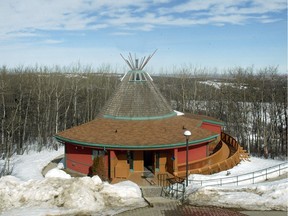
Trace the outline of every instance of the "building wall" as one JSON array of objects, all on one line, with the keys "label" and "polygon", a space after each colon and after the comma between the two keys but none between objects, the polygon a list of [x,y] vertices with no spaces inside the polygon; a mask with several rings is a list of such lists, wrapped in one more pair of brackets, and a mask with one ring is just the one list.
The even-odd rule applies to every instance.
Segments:
[{"label": "building wall", "polygon": [[[107,175],[110,179],[117,178],[127,178],[130,172],[144,172],[144,155],[143,151],[133,151],[133,170],[130,170],[129,164],[127,160],[127,151],[111,150],[105,155],[105,166],[107,171]],[[75,145],[67,142],[65,146],[65,150],[66,168],[88,175],[91,171],[91,167],[93,163],[93,150],[98,150],[95,148],[93,148]],[[163,173],[167,171],[172,173],[178,170],[178,164],[185,163],[186,161],[186,146],[178,149],[162,150],[157,151],[159,154],[159,168],[155,170],[156,172]],[[201,159],[207,157],[208,143],[203,144],[189,147],[189,161],[193,161]],[[156,161],[154,158],[154,167],[156,167]],[[156,151],[154,151],[154,157],[156,157]]]},{"label": "building wall", "polygon": [[66,168],[71,169],[71,170],[85,174],[87,174],[89,173],[89,169],[91,166],[93,162],[92,159],[92,149],[81,146],[74,145],[69,143],[65,143],[65,152]]},{"label": "building wall", "polygon": [[201,128],[202,128],[218,133],[220,136],[221,132],[221,125],[217,124],[209,123],[211,122],[204,122],[206,121],[202,122]]},{"label": "building wall", "polygon": [[[65,143],[65,154],[66,168],[84,174],[88,175],[91,174],[91,168],[93,164],[93,150],[102,150],[104,149],[99,149],[81,146],[76,145],[69,143]],[[104,159],[106,174],[107,178],[108,176],[108,165],[109,163],[107,154],[105,154]]]},{"label": "building wall", "polygon": [[[189,146],[188,157],[189,161],[192,161],[201,159],[206,157],[207,155],[207,143],[204,144],[195,146]],[[177,163],[179,164],[187,162],[186,161],[186,147],[182,148],[179,148],[178,151],[178,159]]]},{"label": "building wall", "polygon": [[[167,166],[167,160],[171,160],[172,162],[171,158],[167,158],[168,154],[169,156],[168,150],[164,151],[159,152],[159,168],[158,172],[162,173],[166,172]],[[173,163],[172,164],[173,166]]]},{"label": "building wall", "polygon": [[117,163],[114,168],[114,170],[115,178],[127,178],[129,175],[129,164],[127,162],[127,151],[115,151],[115,154],[117,158]]},{"label": "building wall", "polygon": [[111,150],[109,151],[110,165],[110,177],[109,175],[110,179],[116,178],[115,177],[115,168],[117,164],[118,160],[116,155],[115,152],[116,151]]},{"label": "building wall", "polygon": [[135,151],[133,152],[134,162],[134,171],[137,172],[143,172],[144,170],[143,152],[144,151]]}]

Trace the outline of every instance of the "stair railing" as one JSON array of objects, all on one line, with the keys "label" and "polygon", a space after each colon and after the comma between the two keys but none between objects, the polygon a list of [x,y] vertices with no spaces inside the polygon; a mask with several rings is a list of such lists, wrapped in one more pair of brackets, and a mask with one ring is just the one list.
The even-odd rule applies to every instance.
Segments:
[{"label": "stair railing", "polygon": [[162,185],[161,196],[173,199],[181,200],[179,201],[183,202],[184,201],[185,189],[185,185],[184,178],[176,177],[172,177],[174,178],[166,178],[165,183],[162,183]]}]

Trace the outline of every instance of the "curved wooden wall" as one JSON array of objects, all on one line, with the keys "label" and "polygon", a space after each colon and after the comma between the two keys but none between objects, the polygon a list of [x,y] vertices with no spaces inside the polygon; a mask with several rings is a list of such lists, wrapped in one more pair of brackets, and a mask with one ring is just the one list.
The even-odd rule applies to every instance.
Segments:
[{"label": "curved wooden wall", "polygon": [[[246,153],[235,139],[222,131],[221,136],[221,140],[220,142],[222,146],[216,153],[206,158],[196,161],[189,163],[188,167],[189,171],[189,174],[211,174],[230,169],[239,163],[243,159],[248,158],[248,154]],[[184,163],[178,165],[178,172],[174,172],[174,176],[184,177],[186,174],[186,164]],[[233,153],[231,156],[231,152]]]}]

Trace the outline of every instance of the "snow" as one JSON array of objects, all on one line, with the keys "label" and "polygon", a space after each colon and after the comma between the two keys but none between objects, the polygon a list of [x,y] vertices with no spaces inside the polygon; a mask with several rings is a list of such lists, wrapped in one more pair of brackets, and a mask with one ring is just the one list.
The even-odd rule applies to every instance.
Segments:
[{"label": "snow", "polygon": [[216,80],[212,81],[213,80],[208,80],[206,81],[200,81],[199,83],[208,85],[213,87],[217,89],[219,89],[223,86],[228,86],[241,89],[247,89],[247,86],[246,86],[242,84],[238,85],[234,83],[230,83],[222,82]]},{"label": "snow", "polygon": [[[287,211],[288,203],[288,184],[287,180],[288,164],[283,161],[263,159],[254,157],[251,157],[249,161],[243,161],[238,165],[228,171],[229,175],[227,177],[227,171],[225,171],[211,175],[190,175],[189,178],[192,182],[187,189],[186,194],[191,205],[198,205],[202,206],[205,205],[218,207],[239,208],[250,210],[272,210]],[[279,165],[282,169],[281,174],[284,175],[284,179],[267,182],[266,179],[266,175],[263,169],[267,169],[272,172],[268,178],[273,178],[278,172]],[[213,186],[207,186],[205,185],[218,183],[220,178],[222,178],[222,183],[228,180],[233,183],[221,186],[217,185]],[[254,172],[254,178],[258,173],[263,175],[262,179],[258,177],[253,182],[257,184],[251,184],[251,180],[252,176],[251,172]],[[246,180],[244,181],[240,178],[246,178],[250,179],[250,182]],[[198,183],[202,180],[202,186]],[[241,182],[235,183],[236,179]]]},{"label": "snow", "polygon": [[190,189],[189,196],[189,203],[193,205],[207,205],[212,206],[234,208],[238,208],[250,210],[272,210],[287,211],[288,193],[288,184],[287,179],[283,179],[273,183],[269,182],[260,184],[244,186],[214,186],[216,187],[210,186]]},{"label": "snow", "polygon": [[180,116],[184,115],[184,113],[176,110],[173,111],[178,115],[176,116]]},{"label": "snow", "polygon": [[279,171],[281,175],[288,172],[288,164],[283,161],[278,160],[255,158],[257,157],[250,157],[249,160],[241,161],[239,165],[232,168],[232,169],[211,175],[200,175],[194,174],[189,176],[189,180],[193,181],[193,184],[201,184],[202,186],[206,186],[218,184],[218,185],[223,184],[227,184],[230,182],[235,185],[235,182],[238,182],[237,185],[244,185],[256,183],[265,181],[266,179],[270,179],[279,176]]},{"label": "snow", "polygon": [[58,151],[52,150],[44,150],[40,152],[32,151],[31,151],[27,154],[26,152],[22,155],[14,155],[11,160],[11,162],[13,166],[12,175],[24,181],[26,181],[32,179],[39,179],[37,180],[43,179],[43,177],[41,173],[42,169],[52,160],[58,156],[64,154],[64,149],[62,146]]},{"label": "snow", "polygon": [[132,182],[126,181],[112,185],[101,180],[98,176],[91,177],[73,178],[62,170],[64,162],[60,162],[57,167],[52,169],[47,172],[44,179],[41,173],[42,170],[50,161],[63,154],[63,148],[57,151],[52,151],[46,150],[42,152],[31,152],[22,156],[16,155],[12,157],[13,170],[11,175],[0,178],[0,215],[4,216],[9,215],[29,215],[33,216],[52,215],[113,215],[117,213],[131,209],[147,206],[147,204],[143,198],[139,186]]},{"label": "snow", "polygon": [[54,168],[50,170],[46,173],[45,178],[60,178],[67,179],[71,179],[71,176],[65,172],[66,171],[61,170],[57,167],[58,168]]},{"label": "snow", "polygon": [[[13,170],[11,175],[0,178],[0,215],[29,215],[33,216],[52,215],[112,215],[127,210],[135,208],[143,207],[147,205],[142,196],[139,186],[130,181],[121,182],[113,185],[103,181],[97,176],[91,177],[74,178],[62,171],[63,166],[63,162],[60,162],[57,167],[47,172],[44,179],[41,173],[42,170],[50,161],[63,154],[63,148],[57,151],[30,152],[21,156],[13,156],[11,162],[13,165]],[[284,163],[284,161],[263,159],[254,157],[251,157],[249,161],[243,161],[238,165],[228,171],[230,175],[227,175],[227,171],[211,175],[190,175],[189,179],[195,182],[188,186],[186,193],[188,202],[193,205],[225,207],[232,208],[240,208],[250,210],[274,210],[287,211],[288,191],[288,187],[287,178],[275,181],[266,181],[255,184],[246,183],[247,185],[202,186],[196,183],[198,181],[205,181],[216,182],[220,179],[239,178],[239,175],[247,176],[247,173],[254,172],[270,167],[274,167]]]},{"label": "snow", "polygon": [[[37,180],[22,181],[15,177],[11,176],[5,176],[0,179],[0,210],[3,211],[1,215],[11,215],[11,212],[17,211],[21,212],[30,209],[30,215],[46,215],[46,209],[51,209],[56,212],[61,210],[61,214],[86,214],[109,215],[126,210],[138,207],[142,207],[147,205],[143,198],[142,199],[140,188],[131,182],[127,182],[117,185],[111,185],[106,182],[100,182],[98,177],[88,177],[64,179],[56,177]],[[45,210],[42,213],[40,209]]]}]

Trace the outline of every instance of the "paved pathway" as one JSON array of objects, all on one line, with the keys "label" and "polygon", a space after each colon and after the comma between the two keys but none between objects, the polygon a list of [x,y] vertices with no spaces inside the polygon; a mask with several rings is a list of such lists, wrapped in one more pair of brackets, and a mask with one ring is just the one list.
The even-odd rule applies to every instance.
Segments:
[{"label": "paved pathway", "polygon": [[158,206],[140,208],[124,212],[117,214],[117,216],[173,216],[191,216],[189,215],[196,216],[245,216],[243,215],[250,216],[288,216],[287,212],[275,211],[239,211],[227,209],[210,207],[197,207],[189,205],[162,204],[164,205],[156,205]]},{"label": "paved pathway", "polygon": [[128,211],[118,214],[118,216],[129,216],[133,215],[146,216],[146,215],[151,216],[165,215],[166,216],[186,216],[191,215],[195,216],[199,215],[204,216],[219,216],[217,215],[226,216],[239,216],[244,214],[234,211],[226,209],[217,208],[211,207],[197,207],[185,204],[183,204],[179,201],[174,199],[165,198],[161,196],[162,188],[158,186],[152,186],[148,187],[141,187],[142,192],[144,199],[149,203],[149,207],[140,208]]},{"label": "paved pathway", "polygon": [[242,211],[240,212],[248,216],[287,216],[288,214],[287,212],[279,211]]},{"label": "paved pathway", "polygon": [[152,207],[148,207],[140,208],[128,211],[118,214],[116,215],[119,216],[159,216],[163,215],[168,216],[187,216],[191,215],[196,216],[242,216],[246,215],[239,212],[227,209],[216,208],[210,207],[197,207],[189,205],[180,205],[175,203],[173,204],[169,204],[157,205]]},{"label": "paved pathway", "polygon": [[196,216],[245,216],[243,215],[252,216],[287,216],[287,212],[273,211],[242,211],[230,209],[211,207],[200,207],[194,206],[187,204],[181,204],[181,202],[174,199],[172,199],[161,197],[161,187],[155,186],[151,186],[149,187],[141,187],[142,192],[144,199],[148,202],[149,206],[147,207],[131,210],[117,214],[117,216],[159,216],[163,215],[168,216],[187,216],[191,215]]}]

